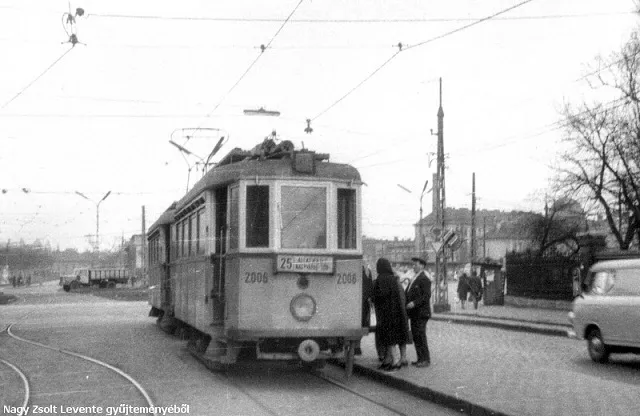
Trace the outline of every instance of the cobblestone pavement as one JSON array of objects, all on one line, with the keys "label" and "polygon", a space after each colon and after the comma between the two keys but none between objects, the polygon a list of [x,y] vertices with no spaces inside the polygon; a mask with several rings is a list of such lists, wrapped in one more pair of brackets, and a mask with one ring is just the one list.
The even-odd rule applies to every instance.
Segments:
[{"label": "cobblestone pavement", "polygon": [[[564,337],[552,337],[533,333],[506,331],[501,329],[463,325],[431,320],[428,325],[428,336],[432,359],[431,367],[419,369],[411,366],[392,373],[377,371],[378,361],[372,334],[364,338],[362,343],[363,355],[356,359],[356,370],[423,396],[455,407],[464,408],[471,414],[542,415],[637,415],[640,402],[640,356],[620,355],[611,364],[599,365],[588,359],[585,343]],[[409,345],[409,359],[415,360],[414,348]]]}]

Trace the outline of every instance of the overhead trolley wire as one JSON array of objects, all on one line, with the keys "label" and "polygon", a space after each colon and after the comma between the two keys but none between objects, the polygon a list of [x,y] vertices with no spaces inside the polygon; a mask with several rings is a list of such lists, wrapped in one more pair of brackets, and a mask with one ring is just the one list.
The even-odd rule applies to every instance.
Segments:
[{"label": "overhead trolley wire", "polygon": [[[269,49],[269,48],[275,39],[279,34],[290,19],[300,6],[304,0],[300,0],[291,12],[287,17],[282,23],[279,28],[267,44],[266,46],[262,47],[260,52],[257,57],[253,60],[249,66],[243,73],[240,77],[233,85],[223,96],[222,98],[216,105],[204,118],[209,118],[217,109],[223,102],[226,98],[239,84],[258,61],[263,54],[265,50]],[[199,129],[202,126],[198,126]]]},{"label": "overhead trolley wire", "polygon": [[315,120],[323,115],[339,103],[350,95],[388,64],[402,52],[424,45],[443,38],[469,28],[483,22],[487,21],[507,12],[511,11],[533,1],[534,0],[526,0],[476,21],[447,32],[435,37],[416,44],[404,47],[400,44],[398,45],[399,49],[389,58],[385,61],[359,83],[336,101],[315,116],[311,120]]},{"label": "overhead trolley wire", "polygon": [[[241,23],[273,23],[282,22],[282,19],[272,18],[217,17],[197,16],[172,16],[150,15],[104,14],[106,13],[92,13],[87,16],[94,16],[100,18],[134,19],[149,20],[188,21],[207,21]],[[298,23],[303,24],[332,24],[330,23],[343,24],[398,23],[417,23],[450,22],[479,21],[483,19],[479,18],[466,17],[452,17],[448,18],[392,18],[370,19],[293,19],[288,22],[294,24]],[[524,16],[501,17],[495,20],[534,20],[557,19],[598,17],[602,16],[606,17],[610,16],[633,15],[637,12],[629,11],[621,11],[619,12],[587,13],[563,14],[555,14]]]},{"label": "overhead trolley wire", "polygon": [[43,76],[65,56],[74,48],[72,47],[66,51],[50,65],[41,73],[26,86],[8,101],[1,106],[0,109],[4,109],[6,107],[23,93],[38,80]]}]

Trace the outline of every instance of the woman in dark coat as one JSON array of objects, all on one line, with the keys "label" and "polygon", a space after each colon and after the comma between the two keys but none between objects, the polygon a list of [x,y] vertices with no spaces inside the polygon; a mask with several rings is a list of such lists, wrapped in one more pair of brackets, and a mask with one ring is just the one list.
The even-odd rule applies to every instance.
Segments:
[{"label": "woman in dark coat", "polygon": [[[376,333],[378,343],[385,351],[383,362],[380,368],[386,370],[392,370],[408,364],[406,357],[406,344],[411,343],[403,290],[388,260],[380,257],[376,265],[378,275],[374,284],[373,297],[377,320]],[[393,345],[400,345],[401,361],[397,363],[393,362]]]}]

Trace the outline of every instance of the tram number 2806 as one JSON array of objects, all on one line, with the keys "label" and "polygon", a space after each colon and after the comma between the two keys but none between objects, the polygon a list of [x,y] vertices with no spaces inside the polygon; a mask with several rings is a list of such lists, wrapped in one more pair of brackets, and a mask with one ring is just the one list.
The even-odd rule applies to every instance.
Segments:
[{"label": "tram number 2806", "polygon": [[336,284],[356,284],[357,282],[357,278],[356,273],[339,273],[336,275],[338,279]]}]

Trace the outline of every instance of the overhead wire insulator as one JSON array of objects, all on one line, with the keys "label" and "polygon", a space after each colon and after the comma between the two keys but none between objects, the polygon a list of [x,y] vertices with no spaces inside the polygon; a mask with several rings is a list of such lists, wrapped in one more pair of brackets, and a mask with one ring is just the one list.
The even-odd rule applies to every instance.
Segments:
[{"label": "overhead wire insulator", "polygon": [[75,14],[72,14],[70,4],[69,7],[69,11],[62,14],[62,18],[63,28],[69,37],[68,41],[65,43],[71,43],[72,47],[79,43],[80,43],[77,36],[76,21],[76,17],[80,17],[84,15],[85,11],[81,8],[76,8]]},{"label": "overhead wire insulator", "polygon": [[260,45],[261,53],[264,53],[266,49],[266,46],[263,44]]},{"label": "overhead wire insulator", "polygon": [[310,123],[311,123],[311,119],[306,119],[307,127],[304,129],[305,133],[310,134],[313,132],[313,128],[311,128]]}]

